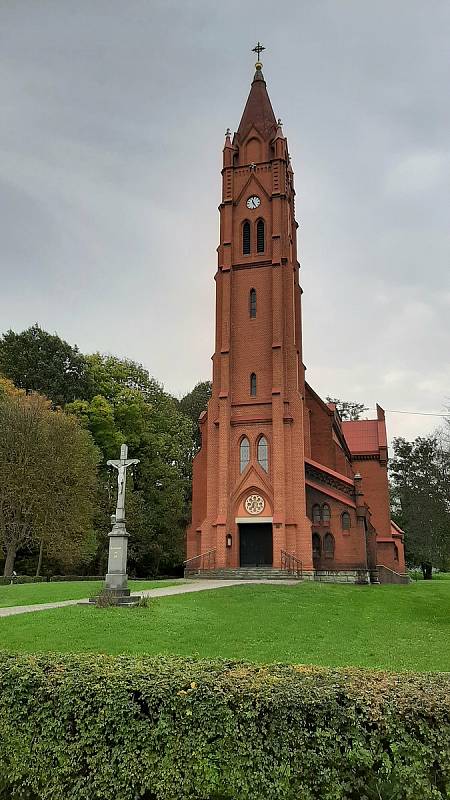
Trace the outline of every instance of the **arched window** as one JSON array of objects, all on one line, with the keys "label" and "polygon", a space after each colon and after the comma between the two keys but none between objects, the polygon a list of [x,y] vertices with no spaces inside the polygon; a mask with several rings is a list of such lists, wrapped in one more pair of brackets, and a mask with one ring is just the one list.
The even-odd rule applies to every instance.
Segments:
[{"label": "arched window", "polygon": [[240,444],[240,472],[242,473],[246,467],[249,462],[250,458],[250,445],[249,441],[247,437],[242,437]]},{"label": "arched window", "polygon": [[399,560],[399,553],[397,545],[395,543],[394,548],[394,561],[398,562]]},{"label": "arched window", "polygon": [[343,512],[341,517],[343,530],[347,530],[351,528],[351,518],[349,513],[347,512]]},{"label": "arched window", "polygon": [[249,221],[245,221],[243,224],[242,233],[242,239],[243,255],[247,255],[251,253],[251,227]]},{"label": "arched window", "polygon": [[257,298],[256,291],[253,287],[250,291],[249,298],[249,308],[250,318],[256,318],[257,304]]},{"label": "arched window", "polygon": [[325,525],[326,524],[330,522],[331,514],[329,505],[325,503],[325,504],[322,505],[322,521]]},{"label": "arched window", "polygon": [[324,537],[324,556],[327,558],[334,558],[335,543],[333,535],[329,532],[327,532]]},{"label": "arched window", "polygon": [[321,512],[320,505],[316,504],[312,506],[312,517],[313,523],[318,524],[320,524],[321,520]]},{"label": "arched window", "polygon": [[258,442],[257,449],[257,457],[259,465],[268,473],[269,467],[269,451],[267,439],[263,436],[261,436]]},{"label": "arched window", "polygon": [[250,377],[250,395],[254,397],[256,396],[257,384],[256,374],[252,373]]},{"label": "arched window", "polygon": [[313,560],[318,560],[321,556],[321,539],[319,534],[316,531],[312,536],[312,542]]},{"label": "arched window", "polygon": [[257,223],[257,252],[259,253],[264,252],[265,248],[265,223],[261,218]]}]

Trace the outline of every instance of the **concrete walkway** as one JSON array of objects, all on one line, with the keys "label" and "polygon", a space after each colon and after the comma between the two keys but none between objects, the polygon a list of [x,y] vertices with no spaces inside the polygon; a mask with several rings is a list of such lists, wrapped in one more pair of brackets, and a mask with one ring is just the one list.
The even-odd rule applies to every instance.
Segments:
[{"label": "concrete walkway", "polygon": [[[163,597],[215,589],[221,589],[236,585],[259,584],[290,585],[295,585],[300,582],[296,580],[283,580],[259,579],[249,580],[243,579],[229,580],[199,579],[189,583],[185,583],[132,593],[133,596],[158,597]],[[46,603],[31,605],[0,608],[0,618],[26,613],[46,610],[84,603],[88,604],[88,598],[83,599],[69,600],[50,603]]]}]

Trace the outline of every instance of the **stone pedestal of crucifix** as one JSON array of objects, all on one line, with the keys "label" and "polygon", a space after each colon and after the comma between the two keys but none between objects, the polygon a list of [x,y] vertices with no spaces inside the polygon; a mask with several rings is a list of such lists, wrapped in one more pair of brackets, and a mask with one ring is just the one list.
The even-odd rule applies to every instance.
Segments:
[{"label": "stone pedestal of crucifix", "polygon": [[106,592],[114,597],[118,604],[127,604],[134,601],[130,596],[130,591],[128,587],[127,564],[127,546],[129,534],[126,529],[125,516],[125,498],[127,469],[131,466],[139,463],[139,459],[128,459],[128,447],[124,443],[121,448],[120,459],[116,460],[110,460],[106,463],[117,470],[118,478],[118,490],[116,512],[112,517],[113,526],[109,534],[109,547],[108,572],[106,576],[105,587]]}]

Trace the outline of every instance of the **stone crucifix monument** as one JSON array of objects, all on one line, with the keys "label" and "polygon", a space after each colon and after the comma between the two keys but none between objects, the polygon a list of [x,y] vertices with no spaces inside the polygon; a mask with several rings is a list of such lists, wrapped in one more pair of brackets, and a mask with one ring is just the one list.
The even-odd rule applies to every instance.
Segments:
[{"label": "stone crucifix monument", "polygon": [[128,587],[127,564],[127,543],[129,535],[126,529],[125,518],[125,498],[127,470],[130,466],[140,463],[138,459],[128,459],[128,447],[124,443],[121,447],[120,459],[107,461],[107,465],[117,469],[118,487],[116,514],[112,517],[113,525],[109,535],[109,547],[108,572],[106,576],[105,587],[106,591],[116,596],[118,603],[126,603],[130,597],[130,591]]}]

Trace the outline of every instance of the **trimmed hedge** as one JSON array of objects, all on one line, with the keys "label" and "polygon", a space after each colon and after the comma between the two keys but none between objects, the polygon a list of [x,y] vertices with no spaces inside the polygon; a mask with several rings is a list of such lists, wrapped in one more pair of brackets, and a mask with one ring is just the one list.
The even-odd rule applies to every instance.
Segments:
[{"label": "trimmed hedge", "polygon": [[10,576],[6,577],[0,577],[0,586],[12,584],[11,583],[15,584],[20,584],[37,583],[46,582],[46,578],[42,576],[27,576],[29,575],[19,576],[17,575],[13,577]]},{"label": "trimmed hedge", "polygon": [[78,581],[103,581],[105,578],[105,576],[79,575],[55,575],[49,578],[50,582],[55,582]]},{"label": "trimmed hedge", "polygon": [[0,797],[24,800],[137,800],[364,800],[433,800],[450,797],[450,674],[392,674],[277,665],[261,666],[235,662],[211,662],[171,658],[115,658],[101,655],[47,656],[0,653]]}]

